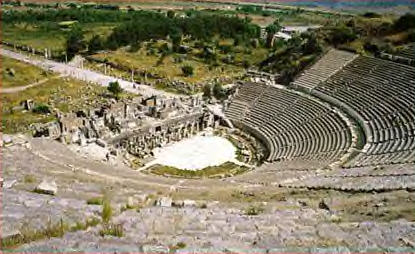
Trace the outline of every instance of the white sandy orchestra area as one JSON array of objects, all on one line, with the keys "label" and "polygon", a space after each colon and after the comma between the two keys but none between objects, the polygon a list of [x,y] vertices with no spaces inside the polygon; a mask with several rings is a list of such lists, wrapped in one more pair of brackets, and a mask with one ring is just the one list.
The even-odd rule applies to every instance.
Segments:
[{"label": "white sandy orchestra area", "polygon": [[152,162],[181,169],[192,170],[199,170],[211,166],[217,166],[229,161],[234,162],[236,161],[236,149],[230,141],[222,137],[214,136],[210,133],[203,133],[205,134],[195,136],[154,150],[155,161]]}]

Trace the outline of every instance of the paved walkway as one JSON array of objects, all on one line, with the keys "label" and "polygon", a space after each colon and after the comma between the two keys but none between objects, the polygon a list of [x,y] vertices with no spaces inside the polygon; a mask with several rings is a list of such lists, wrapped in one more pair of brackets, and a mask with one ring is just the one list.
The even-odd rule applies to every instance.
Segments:
[{"label": "paved walkway", "polygon": [[109,82],[118,81],[121,87],[126,91],[131,93],[140,94],[145,96],[160,95],[164,96],[173,97],[181,97],[179,95],[157,90],[149,86],[144,85],[140,85],[124,80],[93,71],[76,67],[63,63],[56,62],[51,60],[43,59],[38,59],[32,58],[26,55],[18,53],[2,48],[0,50],[0,54],[8,57],[28,63],[39,67],[45,70],[54,72],[69,76],[76,79],[94,83],[104,86],[108,86]]}]

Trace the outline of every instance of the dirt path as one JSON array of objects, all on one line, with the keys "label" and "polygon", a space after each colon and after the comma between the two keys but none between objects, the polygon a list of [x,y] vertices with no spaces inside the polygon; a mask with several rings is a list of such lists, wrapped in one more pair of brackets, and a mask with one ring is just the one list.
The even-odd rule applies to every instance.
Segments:
[{"label": "dirt path", "polygon": [[118,81],[121,87],[126,91],[131,93],[140,94],[144,96],[154,96],[152,95],[171,97],[182,97],[182,96],[158,90],[146,85],[141,85],[111,76],[106,75],[93,71],[76,67],[46,59],[38,59],[32,58],[26,55],[18,53],[2,48],[0,50],[0,54],[30,64],[37,66],[45,70],[54,72],[69,76],[73,78],[87,82],[95,83],[103,86],[107,86],[111,82]]},{"label": "dirt path", "polygon": [[14,87],[8,88],[3,88],[1,89],[1,93],[5,94],[16,93],[27,89],[33,87],[43,84],[48,81],[52,79],[61,78],[65,76],[64,74],[55,77],[42,79],[42,80],[35,82],[25,86]]}]

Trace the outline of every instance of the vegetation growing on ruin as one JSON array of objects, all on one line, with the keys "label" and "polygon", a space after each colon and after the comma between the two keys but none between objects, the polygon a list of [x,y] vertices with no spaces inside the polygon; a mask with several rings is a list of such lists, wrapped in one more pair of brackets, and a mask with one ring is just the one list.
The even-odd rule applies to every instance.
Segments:
[{"label": "vegetation growing on ruin", "polygon": [[88,198],[87,203],[89,205],[102,205],[104,200],[102,197],[93,197],[89,199]]},{"label": "vegetation growing on ruin", "polygon": [[24,182],[27,183],[35,183],[36,181],[36,177],[34,175],[30,174],[26,175],[24,177]]},{"label": "vegetation growing on ruin", "polygon": [[62,237],[67,232],[73,232],[82,230],[86,230],[90,227],[96,227],[101,221],[95,217],[90,218],[86,218],[84,222],[77,222],[71,226],[69,225],[61,219],[57,222],[48,221],[46,225],[45,225],[39,229],[26,228],[26,227],[20,229],[20,234],[11,238],[6,238],[1,239],[1,246],[2,250],[6,250],[15,248],[21,245],[35,241],[37,241],[54,237]]},{"label": "vegetation growing on ruin", "polygon": [[104,236],[108,235],[112,236],[121,237],[124,235],[123,227],[122,224],[115,224],[111,222],[111,219],[113,215],[113,209],[110,201],[107,197],[103,199],[101,216],[102,220],[102,227],[100,231],[99,232],[100,236]]},{"label": "vegetation growing on ruin", "polygon": [[249,207],[245,209],[244,214],[247,215],[254,216],[264,212],[264,208],[260,206],[256,206],[253,205],[249,206]]},{"label": "vegetation growing on ruin", "polygon": [[100,236],[104,237],[105,236],[110,235],[108,236],[122,237],[124,234],[123,228],[121,224],[115,224],[109,223],[111,224],[104,224],[102,229],[99,232]]},{"label": "vegetation growing on ruin", "polygon": [[92,218],[88,218],[83,222],[76,222],[75,225],[71,226],[69,230],[72,232],[83,230],[87,230],[88,228],[97,226],[101,221],[98,218],[94,217],[90,217]]},{"label": "vegetation growing on ruin", "polygon": [[173,251],[171,252],[178,250],[186,248],[187,244],[186,246],[186,243],[182,242],[179,242],[175,245],[169,246],[170,251]]},{"label": "vegetation growing on ruin", "polygon": [[110,220],[112,216],[113,211],[112,208],[110,201],[106,198],[103,200],[102,207],[102,214],[101,212],[102,221],[105,223],[109,223]]},{"label": "vegetation growing on ruin", "polygon": [[232,176],[243,173],[249,170],[249,168],[242,166],[237,165],[231,162],[227,162],[218,166],[212,166],[199,170],[185,170],[167,166],[157,164],[149,168],[147,172],[158,175],[174,177],[185,178],[219,178]]}]

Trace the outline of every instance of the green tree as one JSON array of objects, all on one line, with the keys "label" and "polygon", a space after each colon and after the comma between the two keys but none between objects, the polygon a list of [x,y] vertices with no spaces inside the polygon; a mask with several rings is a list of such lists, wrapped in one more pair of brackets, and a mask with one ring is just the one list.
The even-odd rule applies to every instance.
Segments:
[{"label": "green tree", "polygon": [[193,66],[189,65],[184,65],[183,67],[182,65],[182,69],[181,67],[184,76],[189,77],[187,76],[192,76],[194,74],[194,70]]},{"label": "green tree", "polygon": [[242,63],[243,67],[246,69],[248,69],[251,65],[251,63],[246,59],[244,59]]},{"label": "green tree", "polygon": [[338,26],[340,27],[336,27],[331,31],[329,41],[335,46],[352,41],[358,37],[350,27],[342,26]]},{"label": "green tree", "polygon": [[96,35],[94,35],[88,43],[88,51],[92,53],[96,52],[100,50],[104,49],[104,42],[101,37],[102,36]]},{"label": "green tree", "polygon": [[170,38],[172,42],[172,47],[174,52],[177,52],[180,46],[182,39],[182,35],[183,35],[181,31],[177,29],[174,29],[170,34]]},{"label": "green tree", "polygon": [[301,37],[302,37],[303,43],[301,46],[303,54],[307,55],[312,54],[320,53],[322,50],[322,48],[315,34],[314,33],[310,33],[306,32],[308,33],[303,33]]},{"label": "green tree", "polygon": [[86,44],[84,40],[84,33],[82,30],[79,26],[74,26],[69,33],[66,40],[66,52],[69,59],[73,58],[75,55],[86,48]]},{"label": "green tree", "polygon": [[170,18],[174,18],[175,16],[175,12],[172,10],[168,10],[167,13],[167,17]]},{"label": "green tree", "polygon": [[281,30],[281,26],[279,25],[278,21],[275,21],[275,22],[269,25],[265,28],[265,30],[267,34],[267,38],[266,43],[268,48],[271,48],[272,46],[273,39],[276,33],[280,31]]},{"label": "green tree", "polygon": [[404,31],[413,28],[415,28],[415,15],[410,13],[408,13],[402,16],[394,22],[394,26],[395,30],[400,31]]},{"label": "green tree", "polygon": [[114,97],[118,99],[120,94],[124,91],[123,90],[119,84],[118,81],[114,81],[116,82],[110,82],[107,89],[108,89],[108,91],[112,93],[114,96]]}]

